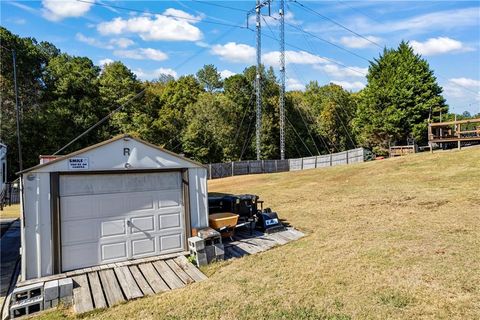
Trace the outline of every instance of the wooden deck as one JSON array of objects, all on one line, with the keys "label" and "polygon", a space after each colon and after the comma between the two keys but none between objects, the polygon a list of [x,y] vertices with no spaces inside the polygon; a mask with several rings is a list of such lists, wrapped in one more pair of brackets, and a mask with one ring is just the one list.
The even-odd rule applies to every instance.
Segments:
[{"label": "wooden deck", "polygon": [[90,268],[78,271],[77,274],[71,276],[74,284],[73,295],[73,308],[76,313],[84,313],[99,308],[106,308],[125,301],[134,299],[149,295],[167,291],[183,287],[191,283],[205,280],[206,276],[187,260],[185,256],[179,256],[177,257],[168,259],[139,261],[135,264],[123,265],[113,265],[109,268],[98,269]]},{"label": "wooden deck", "polygon": [[237,230],[233,237],[233,241],[224,241],[225,253],[225,259],[239,258],[246,255],[250,255],[265,251],[279,245],[283,245],[287,243],[299,239],[305,235],[301,232],[292,228],[287,228],[286,230],[269,234],[260,232],[255,230],[251,235],[249,231],[243,230]]}]

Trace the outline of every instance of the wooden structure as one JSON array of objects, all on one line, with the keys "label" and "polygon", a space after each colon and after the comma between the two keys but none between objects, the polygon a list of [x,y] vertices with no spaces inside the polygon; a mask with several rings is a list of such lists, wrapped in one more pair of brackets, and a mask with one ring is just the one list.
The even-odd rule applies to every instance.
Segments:
[{"label": "wooden structure", "polygon": [[233,236],[233,241],[224,242],[225,254],[225,259],[238,258],[246,255],[250,255],[265,251],[276,246],[283,245],[289,242],[299,239],[305,235],[301,232],[292,228],[287,228],[286,230],[269,234],[260,232],[255,230],[252,235],[247,229],[238,229]]},{"label": "wooden structure", "polygon": [[461,142],[480,142],[480,118],[475,119],[458,120],[436,123],[429,123],[428,128],[428,138],[430,147],[435,143],[457,143],[459,150],[461,147]]},{"label": "wooden structure", "polygon": [[65,278],[72,278],[74,286],[73,293],[73,308],[76,313],[84,313],[94,309],[110,307],[119,303],[149,295],[168,291],[184,287],[189,284],[207,279],[205,275],[187,260],[186,256],[178,256],[169,258],[158,258],[154,257],[81,269],[61,274],[19,282],[16,287]]},{"label": "wooden structure", "polygon": [[389,151],[389,155],[390,157],[403,156],[409,154],[413,154],[417,152],[417,148],[416,145],[406,145],[404,146],[390,146]]}]

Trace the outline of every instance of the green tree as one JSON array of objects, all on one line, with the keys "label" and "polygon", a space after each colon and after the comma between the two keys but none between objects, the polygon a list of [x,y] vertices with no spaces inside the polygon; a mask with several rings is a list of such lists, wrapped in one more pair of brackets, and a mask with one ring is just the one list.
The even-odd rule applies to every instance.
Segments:
[{"label": "green tree", "polygon": [[368,84],[362,92],[355,122],[355,128],[362,146],[371,147],[378,153],[385,153],[390,143],[406,143],[407,137],[412,137],[419,143],[426,143],[426,131],[429,118],[436,119],[436,115],[440,112],[446,113],[448,108],[442,95],[442,88],[437,84],[436,79],[426,60],[422,59],[420,55],[414,53],[408,43],[402,41],[397,49],[385,49],[380,57],[371,62],[367,76]]},{"label": "green tree", "polygon": [[203,68],[199,70],[196,74],[198,80],[201,85],[209,92],[213,92],[217,90],[222,88],[223,83],[221,79],[221,76],[216,67],[213,64],[203,65]]}]

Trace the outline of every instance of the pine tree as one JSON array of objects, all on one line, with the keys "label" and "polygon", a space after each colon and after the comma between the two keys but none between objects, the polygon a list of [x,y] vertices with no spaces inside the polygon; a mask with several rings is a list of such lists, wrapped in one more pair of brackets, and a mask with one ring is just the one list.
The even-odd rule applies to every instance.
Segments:
[{"label": "pine tree", "polygon": [[385,49],[380,57],[371,62],[367,77],[368,83],[366,87],[361,93],[360,102],[355,121],[355,126],[359,140],[365,147],[372,147],[377,153],[385,153],[390,143],[405,144],[408,138],[413,138],[419,143],[426,143],[428,120],[441,112],[446,113],[448,108],[442,95],[442,88],[437,84],[436,79],[427,61],[414,52],[407,42],[402,41],[397,49]]}]

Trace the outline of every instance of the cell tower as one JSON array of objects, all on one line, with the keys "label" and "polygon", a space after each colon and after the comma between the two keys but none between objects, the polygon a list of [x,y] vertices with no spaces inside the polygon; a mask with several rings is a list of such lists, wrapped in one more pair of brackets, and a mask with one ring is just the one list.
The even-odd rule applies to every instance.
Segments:
[{"label": "cell tower", "polygon": [[283,161],[285,158],[285,115],[285,31],[284,18],[285,14],[284,7],[284,0],[281,0],[280,3],[279,16],[280,14],[280,82],[281,82],[279,107],[280,111],[280,156]]},{"label": "cell tower", "polygon": [[261,10],[262,6],[261,0],[256,0],[256,6],[255,10],[256,14],[256,59],[257,63],[256,70],[256,80],[255,84],[256,88],[256,152],[257,160],[261,160],[261,119],[262,115],[261,100],[261,46]]}]

